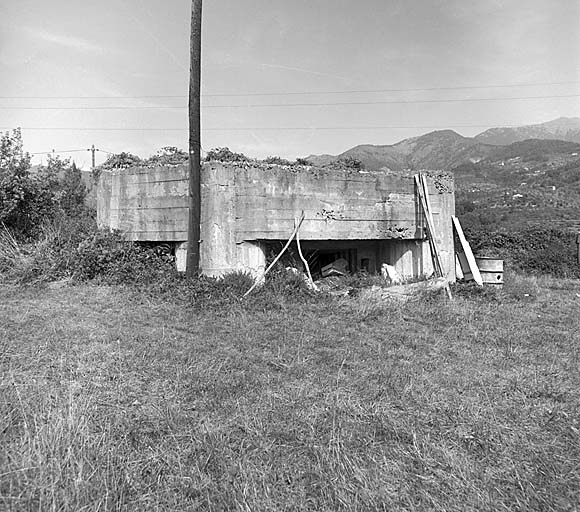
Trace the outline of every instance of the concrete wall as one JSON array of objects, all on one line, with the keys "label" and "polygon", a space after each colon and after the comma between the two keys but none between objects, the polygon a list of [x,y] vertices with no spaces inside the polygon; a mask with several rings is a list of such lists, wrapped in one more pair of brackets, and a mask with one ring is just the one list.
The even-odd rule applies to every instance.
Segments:
[{"label": "concrete wall", "polygon": [[[430,252],[424,237],[424,221],[415,192],[412,175],[397,175],[375,172],[252,164],[235,165],[212,162],[202,165],[201,249],[200,253],[202,270],[209,275],[219,275],[234,270],[259,271],[265,264],[264,245],[270,241],[287,240],[293,230],[295,221],[304,210],[305,219],[299,232],[303,243],[329,241],[352,242],[363,257],[373,259],[373,265],[377,270],[384,261],[393,264],[402,275],[418,277],[432,272]],[[137,168],[102,173],[98,188],[98,224],[123,231],[129,240],[184,241],[187,237],[188,208],[187,189],[188,166]],[[451,217],[454,213],[453,180],[448,174],[428,173],[431,204],[444,266],[454,279],[454,259]]]}]

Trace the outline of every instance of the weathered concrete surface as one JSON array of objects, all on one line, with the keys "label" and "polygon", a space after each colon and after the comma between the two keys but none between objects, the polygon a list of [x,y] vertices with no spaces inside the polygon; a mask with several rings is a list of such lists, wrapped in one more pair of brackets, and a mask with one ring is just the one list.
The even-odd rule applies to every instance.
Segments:
[{"label": "weathered concrete surface", "polygon": [[[383,262],[394,265],[399,273],[408,277],[432,273],[431,258],[428,245],[424,240],[424,221],[416,195],[412,176],[390,175],[379,172],[289,167],[252,164],[235,165],[211,162],[202,166],[201,250],[200,254],[203,273],[219,275],[235,270],[245,270],[255,273],[265,266],[264,245],[269,241],[286,240],[293,231],[295,221],[304,210],[305,218],[299,233],[303,243],[339,243],[358,249],[359,259],[366,259],[375,272]],[[122,230],[129,240],[184,241],[187,237],[188,207],[187,165],[167,168],[137,168],[103,173],[98,185],[98,221],[100,225]],[[454,265],[451,217],[454,213],[453,179],[448,175],[432,173],[428,180],[432,210],[444,266],[454,280]]]},{"label": "weathered concrete surface", "polygon": [[99,179],[97,193],[97,219],[100,226],[105,226],[122,231],[130,241],[178,241],[187,239],[188,215],[188,192],[187,167],[134,168],[102,173]]}]

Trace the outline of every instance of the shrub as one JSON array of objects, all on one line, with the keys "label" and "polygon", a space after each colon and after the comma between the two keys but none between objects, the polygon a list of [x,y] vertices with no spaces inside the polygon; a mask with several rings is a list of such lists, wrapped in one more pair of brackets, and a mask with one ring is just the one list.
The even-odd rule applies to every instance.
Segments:
[{"label": "shrub", "polygon": [[[74,250],[83,238],[94,229],[94,221],[87,217],[79,217],[75,218],[60,216],[54,219],[47,220],[39,227],[37,237],[34,241],[18,242],[12,234],[11,259],[4,258],[5,264],[1,270],[6,278],[22,282],[41,282],[55,280],[72,276],[72,267],[75,255]],[[8,230],[4,230],[7,237]]]},{"label": "shrub", "polygon": [[283,165],[288,166],[292,165],[292,164],[289,160],[281,158],[282,157],[276,156],[269,156],[264,159],[264,162],[267,164]]},{"label": "shrub", "polygon": [[577,261],[575,237],[573,233],[556,229],[541,229],[533,228],[517,232],[504,232],[481,230],[469,228],[464,231],[476,255],[500,257],[506,260],[510,266],[521,271],[537,274],[548,274],[559,278],[580,277],[580,266]]},{"label": "shrub", "polygon": [[125,169],[143,164],[143,160],[137,156],[127,152],[120,152],[122,153],[109,155],[109,156],[104,163],[98,166],[93,169],[93,180],[97,181],[102,171],[106,170]]},{"label": "shrub", "polygon": [[72,216],[78,215],[84,212],[85,208],[85,199],[87,195],[87,190],[82,181],[81,172],[76,166],[76,164],[69,159],[62,160],[59,156],[54,157],[49,155],[46,167],[40,167],[37,173],[37,179],[41,180],[51,197],[52,201],[52,210],[51,214],[44,214],[44,217],[53,217],[60,213]]},{"label": "shrub", "polygon": [[35,203],[41,203],[45,201],[45,196],[39,188],[39,183],[32,179],[30,172],[30,155],[24,152],[20,129],[14,129],[12,133],[6,132],[0,138],[0,223],[4,224],[7,228],[19,234],[27,234],[36,221],[37,212],[35,207]]},{"label": "shrub", "polygon": [[156,280],[163,274],[172,274],[176,272],[173,261],[165,257],[164,253],[158,251],[153,247],[148,247],[132,242],[126,241],[119,232],[104,230],[95,230],[92,235],[82,240],[74,250],[74,260],[70,266],[73,278],[81,281],[98,279],[111,284],[132,283],[148,284]]},{"label": "shrub", "polygon": [[188,153],[173,146],[166,146],[157,151],[156,155],[152,156],[144,161],[143,164],[148,166],[159,165],[157,166],[172,165],[177,165],[186,163],[189,161],[189,157]]},{"label": "shrub", "polygon": [[249,161],[248,157],[240,153],[232,152],[227,146],[222,148],[215,148],[207,152],[205,160],[208,161],[236,162],[245,162]]},{"label": "shrub", "polygon": [[365,167],[361,160],[355,158],[350,156],[347,156],[343,158],[340,158],[337,162],[338,165],[345,168],[355,169],[359,170],[363,170]]},{"label": "shrub", "polygon": [[0,272],[4,273],[4,278],[23,283],[32,283],[45,282],[68,278],[78,281],[98,280],[109,284],[136,283],[148,284],[166,275],[172,275],[176,273],[173,260],[154,248],[127,241],[117,232],[97,229],[95,222],[89,215],[74,217],[60,216],[44,223],[36,240],[19,245],[6,229],[0,232],[0,242],[7,241],[6,247],[0,251]]},{"label": "shrub", "polygon": [[79,215],[84,209],[84,202],[86,195],[86,190],[82,182],[80,170],[68,159],[64,160],[49,155],[47,165],[30,169],[30,155],[24,152],[20,130],[16,129],[11,133],[7,132],[0,138],[0,222],[19,239],[30,238],[40,234],[40,228],[43,224],[61,214],[70,215]]}]

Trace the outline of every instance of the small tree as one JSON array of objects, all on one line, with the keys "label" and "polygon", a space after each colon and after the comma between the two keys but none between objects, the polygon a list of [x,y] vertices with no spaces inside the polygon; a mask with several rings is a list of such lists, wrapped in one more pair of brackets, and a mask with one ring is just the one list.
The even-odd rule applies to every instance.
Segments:
[{"label": "small tree", "polygon": [[0,138],[0,221],[10,229],[20,232],[26,232],[33,221],[34,211],[30,207],[35,198],[37,191],[34,183],[30,176],[30,155],[24,152],[20,128],[11,132],[5,132]]},{"label": "small tree", "polygon": [[20,237],[34,236],[44,222],[62,214],[71,216],[79,214],[83,210],[86,193],[80,171],[70,159],[62,159],[58,156],[48,155],[47,165],[30,169],[30,155],[23,151],[21,131],[17,129],[11,133],[7,132],[0,137],[0,222]]},{"label": "small tree", "polygon": [[80,214],[85,208],[85,201],[87,194],[87,189],[82,180],[81,170],[77,168],[74,162],[66,167],[60,180],[60,209],[67,215],[73,216]]}]

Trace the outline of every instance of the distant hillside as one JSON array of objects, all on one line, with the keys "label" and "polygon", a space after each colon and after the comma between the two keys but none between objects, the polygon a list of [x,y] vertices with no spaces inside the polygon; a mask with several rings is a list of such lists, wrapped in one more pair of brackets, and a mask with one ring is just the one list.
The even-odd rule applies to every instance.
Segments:
[{"label": "distant hillside", "polygon": [[580,118],[560,118],[546,123],[516,128],[496,128],[488,130],[472,138],[464,137],[451,130],[437,131],[404,140],[392,145],[358,145],[338,155],[312,155],[306,158],[316,165],[330,165],[340,159],[357,159],[369,170],[386,170],[398,172],[403,170],[440,169],[451,171],[455,174],[457,213],[467,227],[491,229],[518,230],[530,227],[554,227],[580,232]]},{"label": "distant hillside", "polygon": [[326,154],[320,155],[311,155],[306,158],[309,162],[316,166],[324,167],[325,166],[336,160],[337,156]]},{"label": "distant hillside", "polygon": [[436,131],[417,137],[406,139],[392,145],[377,145],[365,144],[356,146],[338,155],[311,155],[305,158],[314,164],[324,166],[341,159],[354,158],[360,160],[368,170],[388,169],[394,171],[405,169],[419,169],[426,168],[451,170],[455,167],[467,162],[477,162],[490,156],[497,150],[497,146],[505,146],[530,139],[557,140],[580,143],[580,118],[560,118],[545,123],[514,128],[492,128],[472,138],[465,137],[451,130]]},{"label": "distant hillside", "polygon": [[492,229],[518,230],[530,227],[555,227],[580,232],[580,143],[552,140],[527,140],[504,146],[498,146],[484,159],[476,163],[464,163],[454,168],[457,212],[464,224],[469,227]]},{"label": "distant hillside", "polygon": [[493,128],[485,131],[476,136],[475,140],[484,144],[501,145],[507,145],[512,143],[529,139],[555,139],[574,142],[580,142],[580,118],[569,118],[563,117],[548,122],[539,124],[508,128]]},{"label": "distant hillside", "polygon": [[359,145],[336,156],[326,155],[312,155],[306,158],[315,165],[327,165],[332,162],[343,159],[354,158],[360,160],[366,169],[374,171],[382,169],[394,171],[399,171],[403,169],[450,169],[466,161],[477,161],[488,155],[495,148],[490,145],[481,144],[473,139],[464,137],[451,130],[442,130],[429,133],[418,137],[407,139],[393,145]]}]

